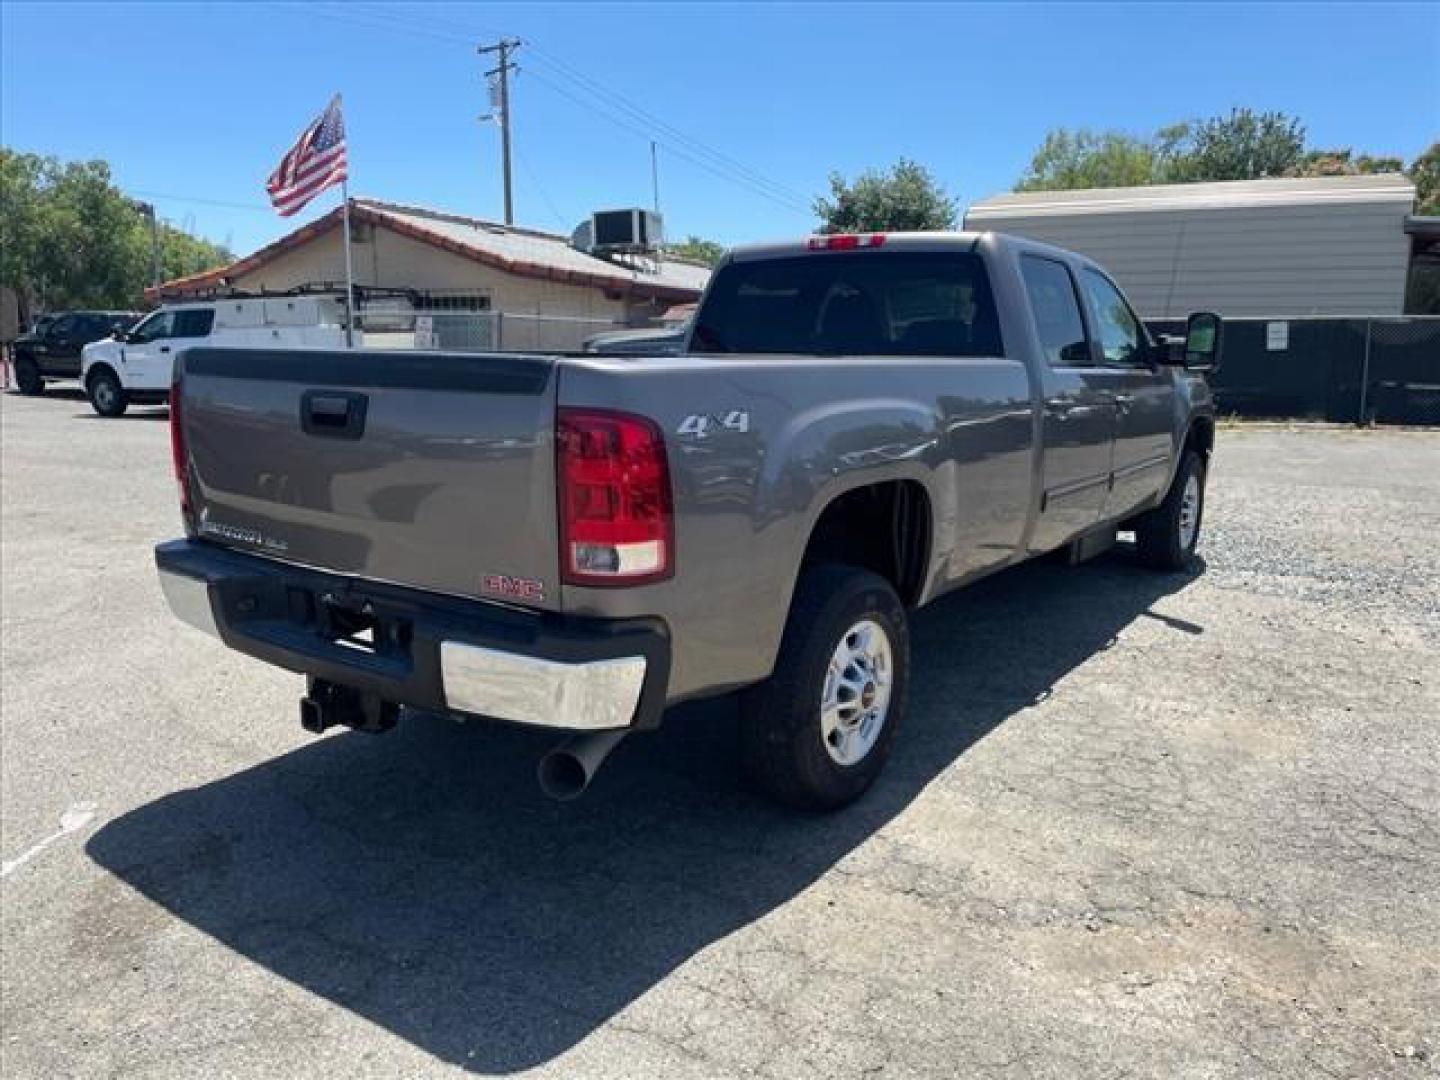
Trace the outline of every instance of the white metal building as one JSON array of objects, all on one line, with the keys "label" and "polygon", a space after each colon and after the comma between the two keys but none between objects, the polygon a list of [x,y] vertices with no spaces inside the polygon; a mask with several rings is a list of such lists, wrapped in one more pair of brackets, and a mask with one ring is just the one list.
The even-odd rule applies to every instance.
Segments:
[{"label": "white metal building", "polygon": [[966,211],[965,228],[1014,233],[1083,253],[1110,270],[1146,319],[1180,318],[1195,310],[1214,310],[1227,317],[1396,316],[1403,310],[1411,248],[1405,218],[1413,211],[1415,188],[1403,174],[1246,181],[1004,194],[981,200]]}]

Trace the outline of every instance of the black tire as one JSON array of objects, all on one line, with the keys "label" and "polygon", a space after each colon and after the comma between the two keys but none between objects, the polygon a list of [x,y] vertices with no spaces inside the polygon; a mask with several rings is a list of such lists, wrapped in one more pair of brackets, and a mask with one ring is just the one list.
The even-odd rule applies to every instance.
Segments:
[{"label": "black tire", "polygon": [[128,394],[113,371],[107,367],[100,367],[93,370],[87,380],[86,387],[90,402],[95,412],[103,417],[114,418],[123,415],[128,407],[129,401]]},{"label": "black tire", "polygon": [[[1206,471],[1204,458],[1194,450],[1186,450],[1164,501],[1157,507],[1135,519],[1135,529],[1138,557],[1143,564],[1155,569],[1173,571],[1185,569],[1192,559],[1198,543],[1203,517]],[[1193,479],[1195,486],[1193,507],[1186,508],[1186,492]],[[1193,513],[1193,527],[1186,529],[1182,519],[1186,513]]]},{"label": "black tire", "polygon": [[[876,574],[849,566],[825,564],[803,569],[791,607],[774,673],[769,680],[742,695],[741,746],[745,771],[762,790],[783,803],[806,810],[834,810],[853,802],[869,788],[886,762],[907,706],[910,644],[906,610],[890,584]],[[890,659],[889,697],[879,720],[879,729],[861,757],[850,763],[841,763],[828,748],[820,711],[831,660],[851,629],[869,621],[885,633]],[[884,680],[862,675],[869,702],[876,700],[875,687]]]},{"label": "black tire", "polygon": [[28,396],[37,396],[43,394],[46,386],[37,363],[33,358],[27,355],[15,357],[14,364],[14,370],[17,386],[21,394]]}]

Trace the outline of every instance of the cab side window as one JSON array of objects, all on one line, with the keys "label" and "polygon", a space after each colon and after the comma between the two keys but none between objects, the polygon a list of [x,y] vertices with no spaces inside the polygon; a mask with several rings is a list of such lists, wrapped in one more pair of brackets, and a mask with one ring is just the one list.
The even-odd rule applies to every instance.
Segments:
[{"label": "cab side window", "polygon": [[175,312],[171,311],[162,311],[156,313],[143,321],[132,332],[132,342],[137,344],[150,342],[174,336],[173,331]]},{"label": "cab side window", "polygon": [[190,309],[177,312],[173,336],[179,338],[199,338],[209,336],[214,322],[214,309]]},{"label": "cab side window", "polygon": [[67,339],[76,335],[80,326],[80,317],[74,314],[64,314],[51,323],[47,330],[48,336],[53,339]]},{"label": "cab side window", "polygon": [[1084,269],[1082,278],[1092,320],[1106,365],[1131,367],[1145,365],[1146,343],[1145,333],[1140,323],[1119,291],[1109,280],[1094,270]]},{"label": "cab side window", "polygon": [[1069,271],[1062,263],[1041,256],[1023,255],[1020,260],[1022,276],[1044,355],[1051,366],[1089,366],[1093,363],[1074,283]]}]

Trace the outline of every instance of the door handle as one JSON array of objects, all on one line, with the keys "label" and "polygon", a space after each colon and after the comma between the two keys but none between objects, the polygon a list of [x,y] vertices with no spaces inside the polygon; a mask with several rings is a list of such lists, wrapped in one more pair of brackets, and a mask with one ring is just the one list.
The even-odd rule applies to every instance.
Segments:
[{"label": "door handle", "polygon": [[363,435],[368,403],[368,395],[352,392],[311,390],[302,394],[300,405],[301,428],[308,434],[325,437],[356,440]]},{"label": "door handle", "polygon": [[172,349],[168,346],[160,346],[158,351],[161,353],[169,353]]}]

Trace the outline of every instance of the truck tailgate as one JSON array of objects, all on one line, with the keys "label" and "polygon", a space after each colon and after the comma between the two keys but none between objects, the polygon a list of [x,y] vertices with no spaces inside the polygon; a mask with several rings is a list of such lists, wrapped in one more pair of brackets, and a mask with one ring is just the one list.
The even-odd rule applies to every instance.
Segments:
[{"label": "truck tailgate", "polygon": [[187,350],[180,366],[181,425],[189,458],[191,500],[197,533],[209,541],[306,565],[452,595],[501,600],[539,609],[558,609],[560,600],[554,466],[555,379],[553,358],[506,355],[212,348]]}]

